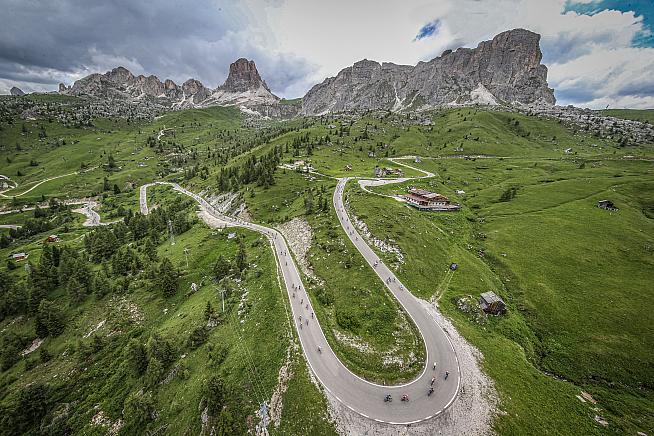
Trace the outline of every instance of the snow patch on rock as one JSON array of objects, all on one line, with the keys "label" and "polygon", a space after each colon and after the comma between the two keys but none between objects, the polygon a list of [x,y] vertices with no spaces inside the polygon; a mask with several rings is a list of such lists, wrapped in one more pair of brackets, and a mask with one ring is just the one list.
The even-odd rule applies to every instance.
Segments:
[{"label": "snow patch on rock", "polygon": [[470,98],[472,103],[477,104],[496,106],[500,104],[495,97],[483,84],[479,83],[477,87],[470,92]]}]

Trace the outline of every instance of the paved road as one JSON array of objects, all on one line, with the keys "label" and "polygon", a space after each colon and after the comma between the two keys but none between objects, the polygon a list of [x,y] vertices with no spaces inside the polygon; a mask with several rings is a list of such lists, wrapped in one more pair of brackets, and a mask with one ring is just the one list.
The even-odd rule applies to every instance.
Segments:
[{"label": "paved road", "polygon": [[89,200],[82,203],[83,207],[77,209],[71,210],[74,212],[85,215],[87,218],[82,225],[85,227],[93,227],[110,225],[118,222],[123,220],[121,219],[116,220],[109,222],[101,222],[101,215],[94,209],[100,205],[97,202],[92,200]]},{"label": "paved road", "polygon": [[[290,300],[294,323],[309,366],[320,383],[348,408],[364,416],[377,421],[398,424],[406,424],[420,421],[439,414],[454,401],[460,382],[458,364],[452,345],[443,331],[420,303],[407,291],[402,289],[401,283],[396,278],[388,287],[412,318],[424,338],[428,357],[424,370],[417,379],[407,384],[398,386],[384,386],[368,382],[355,375],[344,366],[329,346],[317,319],[313,315],[313,309],[301,280],[298,269],[289,253],[288,247],[282,235],[276,230],[221,214],[200,196],[172,183],[165,183],[196,200],[206,212],[229,225],[247,228],[261,233],[266,236],[275,252],[278,265]],[[334,195],[334,204],[344,229],[349,230],[351,226],[342,206],[342,189],[347,180],[340,180]],[[377,258],[356,232],[348,234],[371,266]],[[383,280],[394,276],[384,264],[380,263],[374,269]],[[140,189],[140,202],[142,211],[147,212],[146,190],[149,184]],[[428,398],[427,393],[432,377],[436,378],[434,385],[435,393]],[[393,395],[393,401],[387,404],[382,400],[387,393]],[[410,397],[410,402],[401,402],[400,397],[405,393]],[[446,381],[443,374],[449,370],[450,376]],[[437,370],[432,369],[432,362],[437,362]]]}]

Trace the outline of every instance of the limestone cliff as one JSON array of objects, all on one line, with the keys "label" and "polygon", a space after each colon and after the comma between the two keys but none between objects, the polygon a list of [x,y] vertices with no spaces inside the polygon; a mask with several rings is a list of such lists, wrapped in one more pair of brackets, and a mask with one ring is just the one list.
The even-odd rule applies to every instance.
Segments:
[{"label": "limestone cliff", "polygon": [[553,105],[555,101],[553,91],[547,85],[547,68],[540,63],[542,56],[539,45],[540,35],[523,29],[515,29],[498,34],[490,41],[481,42],[476,48],[460,48],[455,51],[448,50],[433,60],[410,66],[364,60],[358,62],[312,88],[304,97],[301,113],[306,115],[352,110],[384,109],[391,110],[415,109],[453,104],[469,104],[531,103],[540,102]]}]

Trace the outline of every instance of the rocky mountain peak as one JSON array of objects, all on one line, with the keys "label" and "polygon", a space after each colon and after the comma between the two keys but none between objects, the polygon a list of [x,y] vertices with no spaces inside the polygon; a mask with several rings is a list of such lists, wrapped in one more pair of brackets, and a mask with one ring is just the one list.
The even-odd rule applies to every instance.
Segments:
[{"label": "rocky mountain peak", "polygon": [[10,95],[15,96],[22,96],[26,94],[19,88],[15,86],[10,89]]},{"label": "rocky mountain peak", "polygon": [[134,80],[134,76],[127,68],[120,66],[113,69],[105,74],[106,77],[113,82],[119,84],[125,84],[133,80]]},{"label": "rocky mountain peak", "polygon": [[464,104],[522,104],[541,103],[553,105],[555,101],[553,91],[547,85],[547,67],[541,64],[542,54],[539,47],[540,35],[524,29],[515,29],[500,33],[491,40],[482,42],[475,48],[460,48],[456,50],[446,50],[440,57],[412,66],[376,62],[364,59],[343,70],[335,77],[329,78],[314,87],[305,95],[301,112],[309,115],[340,111],[382,109],[395,111]]},{"label": "rocky mountain peak", "polygon": [[164,88],[168,91],[172,90],[176,90],[178,87],[174,81],[170,79],[166,79],[164,83]]},{"label": "rocky mountain peak", "polygon": [[257,89],[261,87],[270,92],[270,90],[259,74],[254,61],[243,58],[241,58],[229,65],[229,74],[224,84],[221,88],[227,91],[234,92],[244,92]]}]

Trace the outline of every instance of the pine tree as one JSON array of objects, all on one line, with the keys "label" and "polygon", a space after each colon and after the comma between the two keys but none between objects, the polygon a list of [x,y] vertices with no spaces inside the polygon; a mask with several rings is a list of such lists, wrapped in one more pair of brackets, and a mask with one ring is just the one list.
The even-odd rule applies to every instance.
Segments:
[{"label": "pine tree", "polygon": [[28,307],[29,313],[34,314],[38,313],[39,304],[40,306],[41,301],[45,299],[48,293],[42,287],[35,284],[32,284],[29,289],[28,302]]},{"label": "pine tree", "polygon": [[155,262],[159,259],[158,258],[157,248],[152,239],[153,238],[147,238],[145,242],[143,250],[148,259]]},{"label": "pine tree", "polygon": [[62,333],[65,326],[63,313],[56,303],[46,300],[42,300],[39,306],[38,313],[36,319],[36,323],[37,335],[42,336],[43,334],[55,337]]},{"label": "pine tree", "polygon": [[304,203],[306,212],[306,214],[312,214],[314,206],[313,201],[313,195],[311,190],[308,190],[307,194],[304,199]]},{"label": "pine tree", "polygon": [[68,281],[66,288],[67,293],[72,303],[77,304],[81,303],[84,299],[86,295],[83,287],[75,277],[71,277]]},{"label": "pine tree", "polygon": [[243,238],[239,238],[239,245],[235,260],[236,267],[239,272],[243,272],[247,267],[247,256],[246,252],[245,245]]},{"label": "pine tree", "polygon": [[213,270],[215,278],[219,281],[226,277],[229,273],[231,266],[228,260],[221,254],[217,259],[213,266]]},{"label": "pine tree", "polygon": [[164,366],[155,356],[149,360],[145,374],[145,381],[148,386],[152,387],[156,385],[163,377],[164,373]]},{"label": "pine tree", "polygon": [[222,380],[218,377],[214,376],[208,382],[205,395],[207,402],[208,414],[211,416],[217,416],[220,411],[223,407],[225,396],[226,395]]},{"label": "pine tree", "polygon": [[100,270],[95,276],[93,283],[93,290],[97,298],[101,299],[111,291],[112,286],[111,282],[104,271]]},{"label": "pine tree", "polygon": [[144,373],[148,366],[148,358],[146,349],[144,345],[140,343],[136,338],[132,338],[129,343],[127,349],[127,360],[135,374],[139,376]]},{"label": "pine tree", "polygon": [[211,304],[210,301],[207,301],[207,304],[204,313],[204,317],[206,321],[208,321],[213,318],[214,314],[214,309]]},{"label": "pine tree", "polygon": [[125,419],[130,426],[137,429],[141,428],[151,421],[155,410],[155,403],[150,392],[143,393],[139,391],[130,394],[125,401],[124,406],[124,413]]},{"label": "pine tree", "polygon": [[165,297],[169,297],[176,293],[178,288],[178,275],[172,263],[168,258],[164,258],[159,266],[157,279],[159,287]]}]

